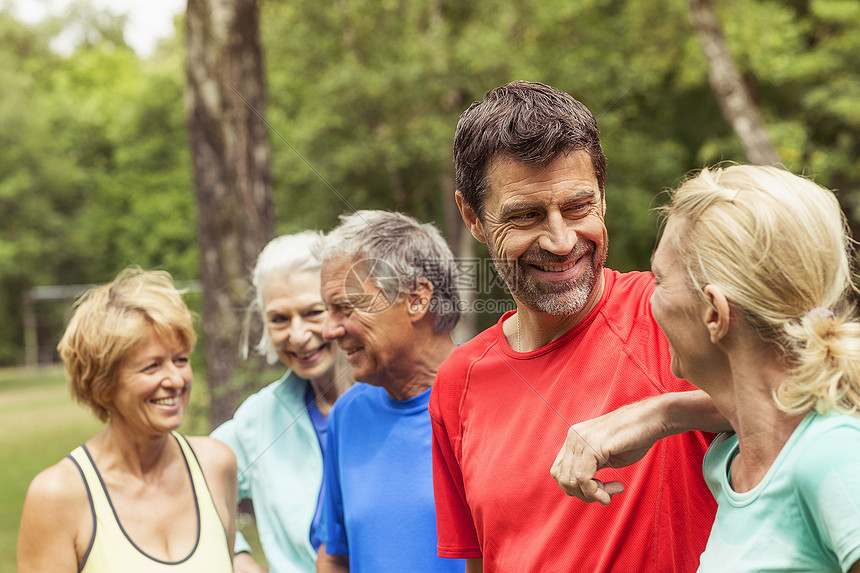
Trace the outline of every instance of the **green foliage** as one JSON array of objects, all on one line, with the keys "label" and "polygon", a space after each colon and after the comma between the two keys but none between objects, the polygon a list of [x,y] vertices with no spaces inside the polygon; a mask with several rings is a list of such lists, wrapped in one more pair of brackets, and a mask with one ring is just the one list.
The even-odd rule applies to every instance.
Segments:
[{"label": "green foliage", "polygon": [[[443,221],[442,180],[450,174],[450,142],[459,112],[488,90],[508,80],[521,78],[546,82],[571,92],[598,114],[609,163],[607,194],[611,243],[609,264],[621,269],[646,268],[657,230],[648,208],[658,205],[661,191],[679,183],[686,172],[721,161],[745,161],[742,148],[722,116],[708,84],[706,63],[682,0],[657,3],[603,0],[577,2],[519,0],[474,3],[349,0],[327,3],[298,0],[270,0],[261,6],[270,91],[269,120],[285,141],[273,136],[275,193],[280,231],[329,226],[336,211],[373,207],[398,208],[437,222]],[[788,167],[814,176],[824,185],[854,190],[857,183],[858,60],[860,35],[857,3],[843,0],[724,0],[716,2],[736,62],[756,93],[772,137]],[[842,193],[843,203],[851,211],[852,193]]]},{"label": "green foliage", "polygon": [[[195,210],[191,188],[182,99],[184,81],[181,52],[175,42],[144,62],[122,42],[121,19],[104,18],[79,3],[70,15],[82,42],[67,58],[51,52],[49,43],[58,30],[57,21],[34,27],[15,22],[7,12],[0,13],[0,142],[4,151],[0,158],[0,300],[0,354],[0,365],[22,361],[21,311],[22,295],[35,285],[84,284],[107,281],[128,264],[168,269],[179,279],[197,278]],[[62,323],[63,308],[39,304],[40,323]],[[55,345],[60,333],[55,329],[44,333],[43,345]]]},{"label": "green foliage", "polygon": [[[654,235],[654,223],[647,210],[655,193],[676,181],[679,175],[700,163],[696,153],[710,134],[700,128],[714,127],[713,133],[729,134],[721,119],[703,123],[697,116],[709,95],[703,62],[689,46],[691,33],[685,24],[685,5],[677,1],[667,7],[635,2],[555,2],[409,3],[358,0],[333,3],[270,1],[263,6],[264,38],[269,65],[270,121],[289,145],[273,137],[275,190],[280,230],[331,225],[333,213],[359,208],[385,207],[405,210],[423,219],[443,221],[443,203],[454,198],[440,195],[444,178],[452,176],[450,144],[457,118],[469,103],[503,82],[519,78],[543,81],[571,92],[600,116],[610,166],[607,196],[612,244],[610,263],[622,269],[646,267]],[[699,70],[693,78],[680,76],[692,66]],[[709,102],[708,111],[717,114],[716,104]]]},{"label": "green foliage", "polygon": [[[632,0],[488,0],[484,2],[379,0],[267,0],[260,2],[267,85],[277,232],[331,228],[340,212],[363,208],[399,209],[444,226],[446,205],[450,209],[451,141],[459,113],[490,89],[513,78],[543,81],[572,93],[598,115],[609,166],[606,189],[611,267],[645,270],[656,236],[656,220],[648,210],[662,202],[662,191],[678,184],[688,171],[722,161],[744,161],[743,149],[722,116],[708,82],[706,63],[683,1],[639,2]],[[166,42],[153,57],[142,61],[124,44],[121,22],[79,3],[67,18],[27,27],[0,10],[0,212],[0,364],[21,361],[21,295],[33,285],[102,282],[130,263],[169,269],[179,279],[197,279],[196,225],[182,103],[184,79],[181,37]],[[714,0],[738,68],[752,87],[771,136],[786,166],[837,190],[853,226],[860,224],[857,203],[860,162],[860,6],[855,0]],[[70,26],[81,44],[70,56],[60,56],[49,49],[51,39]]]}]

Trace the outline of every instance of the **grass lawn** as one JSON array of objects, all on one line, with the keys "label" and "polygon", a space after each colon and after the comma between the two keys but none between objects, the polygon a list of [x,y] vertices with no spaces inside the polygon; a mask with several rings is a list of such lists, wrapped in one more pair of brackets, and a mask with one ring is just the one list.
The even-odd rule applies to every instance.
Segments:
[{"label": "grass lawn", "polygon": [[[17,534],[24,499],[29,482],[41,470],[59,461],[63,456],[101,430],[103,424],[88,410],[76,404],[69,396],[62,367],[46,367],[37,369],[0,369],[0,565],[0,573],[15,573]],[[205,384],[201,384],[198,376],[186,420],[180,431],[191,434],[202,434],[208,426],[205,417]],[[253,525],[243,521],[243,529],[257,556],[261,555]]]},{"label": "grass lawn", "polygon": [[67,390],[62,368],[41,368],[36,370],[18,369],[0,369],[0,466],[3,470],[0,474],[0,573],[14,573],[18,526],[27,488],[32,478],[44,468],[57,462],[66,454],[101,429],[102,423],[89,412],[72,401]]}]

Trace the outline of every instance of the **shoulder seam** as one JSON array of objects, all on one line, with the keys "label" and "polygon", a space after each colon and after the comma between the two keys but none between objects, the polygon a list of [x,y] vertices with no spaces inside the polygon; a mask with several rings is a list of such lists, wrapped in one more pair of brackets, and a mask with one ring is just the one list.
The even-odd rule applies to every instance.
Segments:
[{"label": "shoulder seam", "polygon": [[463,381],[463,387],[457,409],[458,437],[457,450],[455,454],[459,462],[462,462],[462,458],[463,426],[462,422],[463,418],[462,414],[466,396],[470,385],[473,369],[480,360],[484,359],[493,347],[499,343],[498,338],[490,342],[483,339],[480,332],[477,336],[485,343],[485,349],[472,359],[471,359],[466,370]]},{"label": "shoulder seam", "polygon": [[[599,314],[600,318],[604,321],[608,328],[616,338],[624,353],[636,366],[646,379],[650,381],[654,387],[662,393],[670,392],[670,389],[666,388],[661,382],[658,376],[651,374],[641,361],[639,357],[631,352],[629,346],[624,342],[624,338],[615,324],[610,320],[604,309],[600,309]],[[636,328],[637,319],[632,326],[631,331]]]}]

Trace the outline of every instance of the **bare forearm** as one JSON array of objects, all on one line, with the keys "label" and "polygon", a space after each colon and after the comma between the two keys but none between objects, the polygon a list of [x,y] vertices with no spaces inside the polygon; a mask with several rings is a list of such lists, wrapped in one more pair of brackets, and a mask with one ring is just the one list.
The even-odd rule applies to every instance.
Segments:
[{"label": "bare forearm", "polygon": [[482,557],[477,559],[467,559],[466,562],[465,573],[483,573],[483,561]]},{"label": "bare forearm", "polygon": [[[630,404],[597,418],[574,427],[584,426],[588,430],[592,426],[600,428],[599,437],[610,436],[616,438],[618,443],[630,449],[648,448],[658,440],[669,436],[691,431],[699,431],[715,433],[733,430],[725,416],[721,414],[708,394],[701,390],[681,392],[673,392],[655,396]],[[624,453],[624,448],[609,453]]]},{"label": "bare forearm", "polygon": [[715,433],[733,430],[725,416],[719,412],[709,395],[700,389],[695,391],[670,393],[662,396],[665,401],[664,409],[665,413],[665,422],[667,426],[667,435],[672,435],[690,431],[701,431]]},{"label": "bare forearm", "polygon": [[612,496],[623,491],[621,482],[603,482],[595,478],[597,472],[604,467],[625,467],[639,461],[658,439],[692,430],[714,432],[731,430],[730,424],[719,412],[708,395],[701,390],[658,395],[620,408],[597,418],[576,424],[570,427],[565,441],[551,469],[551,475],[566,493],[587,502],[597,501],[605,505],[609,503]]}]

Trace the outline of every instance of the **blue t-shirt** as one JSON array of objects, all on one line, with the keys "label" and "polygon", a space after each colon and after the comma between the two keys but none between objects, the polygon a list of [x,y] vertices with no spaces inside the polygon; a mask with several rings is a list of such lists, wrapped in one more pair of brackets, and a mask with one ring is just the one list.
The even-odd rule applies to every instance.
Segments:
[{"label": "blue t-shirt", "polygon": [[[304,398],[308,413],[318,440],[323,458],[325,457],[327,434],[327,421],[318,408],[315,402],[314,393],[309,383]],[[309,534],[310,541],[315,550],[318,550],[321,543],[318,532],[322,509],[322,501],[324,493],[324,484],[323,484],[318,495],[316,508]]]},{"label": "blue t-shirt", "polygon": [[431,425],[428,410],[430,389],[409,400],[392,400],[383,388],[357,383],[338,399],[328,416],[328,439],[325,463],[323,514],[320,532],[328,554],[348,555],[351,573],[464,572],[464,560],[443,559],[437,556],[437,535],[432,480]]},{"label": "blue t-shirt", "polygon": [[860,421],[857,417],[837,414],[819,415],[813,412],[806,416],[792,434],[761,481],[750,491],[739,493],[732,490],[728,473],[729,464],[738,450],[738,437],[734,433],[718,435],[704,459],[705,478],[718,503],[718,511],[707,546],[700,560],[699,572],[845,572],[860,559]]}]

